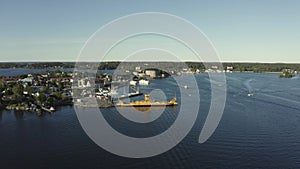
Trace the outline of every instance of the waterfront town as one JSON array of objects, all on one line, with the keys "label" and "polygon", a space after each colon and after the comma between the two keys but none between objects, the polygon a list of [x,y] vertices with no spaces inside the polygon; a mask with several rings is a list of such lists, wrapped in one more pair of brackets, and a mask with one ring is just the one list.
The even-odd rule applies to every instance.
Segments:
[{"label": "waterfront town", "polygon": [[[202,69],[182,67],[171,68],[167,71],[163,71],[159,69],[151,68],[154,65],[143,64],[144,68],[141,66],[136,66],[130,69],[125,65],[117,72],[123,72],[114,74],[110,73],[102,73],[98,72],[95,77],[90,77],[86,72],[64,71],[59,69],[37,73],[31,73],[15,76],[0,76],[0,109],[17,110],[23,110],[35,112],[39,115],[45,112],[54,112],[57,107],[67,105],[90,106],[89,101],[91,97],[95,97],[98,103],[97,107],[109,107],[114,106],[114,101],[124,98],[137,96],[144,94],[139,90],[138,86],[146,86],[150,83],[149,79],[165,78],[172,76],[179,76],[183,74],[208,73],[216,73],[225,72],[230,73],[236,70],[234,66],[226,66],[224,70],[219,68],[218,66],[213,65],[206,69]],[[280,77],[285,77],[289,78],[294,76],[297,72],[291,69],[282,69],[282,73]],[[130,86],[128,93],[122,93],[117,89],[125,85]],[[78,76],[78,73],[82,73],[82,76]]]},{"label": "waterfront town", "polygon": [[67,105],[72,104],[72,96],[71,85],[73,81],[72,77],[72,73],[67,73],[57,70],[53,71],[39,74],[29,74],[17,76],[9,77],[0,77],[0,91],[1,99],[0,101],[2,109],[23,110],[31,111],[36,112],[41,115],[42,111],[50,112],[54,112],[56,106]]},{"label": "waterfront town", "polygon": [[[66,72],[59,70],[50,71],[39,73],[31,73],[22,75],[7,77],[0,77],[0,97],[1,95],[0,106],[1,109],[16,110],[23,110],[35,112],[40,115],[44,112],[54,112],[57,106],[71,105],[75,104],[80,106],[84,106],[88,105],[88,98],[95,96],[98,102],[98,107],[109,107],[113,106],[113,99],[117,99],[135,96],[143,94],[136,88],[136,85],[149,85],[149,78],[157,78],[166,77],[168,76],[156,69],[151,69],[141,70],[137,68],[138,71],[127,74],[117,75],[97,73],[95,78],[88,77],[83,73],[84,78],[76,78],[79,72]],[[116,87],[124,86],[130,84],[131,88],[134,92],[133,93],[118,95]],[[93,87],[93,91],[89,90]],[[95,86],[91,85],[95,83]]]}]

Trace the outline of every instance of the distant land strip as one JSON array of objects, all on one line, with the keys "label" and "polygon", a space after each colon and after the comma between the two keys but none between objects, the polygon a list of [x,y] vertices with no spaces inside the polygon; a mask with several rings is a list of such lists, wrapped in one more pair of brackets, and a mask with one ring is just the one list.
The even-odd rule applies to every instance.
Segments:
[{"label": "distant land strip", "polygon": [[[300,72],[300,63],[249,63],[227,62],[222,63],[223,68],[219,68],[225,70],[230,68],[232,71],[241,72],[280,72],[285,69],[291,69]],[[75,68],[75,62],[0,62],[0,68],[20,68],[33,69],[56,68]],[[125,66],[129,70],[133,70],[137,66],[149,65],[153,65],[153,67],[158,64],[162,65],[166,67],[173,67],[177,65],[183,64],[184,63],[172,62],[158,62],[160,63],[154,62],[100,62],[98,69],[101,70],[112,70],[117,69],[119,65]],[[185,62],[185,65],[189,67],[192,71],[197,70],[203,70],[211,68],[206,66],[201,62]],[[217,63],[210,62],[205,64],[211,66]],[[85,64],[88,66],[88,62],[84,63],[82,62],[79,64]]]}]

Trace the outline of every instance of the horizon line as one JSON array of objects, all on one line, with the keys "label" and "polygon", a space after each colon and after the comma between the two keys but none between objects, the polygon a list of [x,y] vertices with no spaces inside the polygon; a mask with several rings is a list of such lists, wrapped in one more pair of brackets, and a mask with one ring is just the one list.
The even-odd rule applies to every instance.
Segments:
[{"label": "horizon line", "polygon": [[[75,63],[79,61],[64,60],[66,61],[48,60],[40,60],[38,61],[0,61],[0,63],[51,63],[56,62],[63,63],[67,62],[69,63],[73,62]],[[251,63],[268,64],[300,64],[300,62],[273,62],[255,61],[222,61],[219,63]],[[178,61],[126,61],[112,60],[109,60],[105,61],[101,61],[104,62],[172,62],[176,63]],[[204,63],[217,63],[217,61],[201,61],[203,62],[188,60],[186,61],[182,61],[185,62]],[[81,63],[88,62],[98,62],[96,61],[81,61]]]}]

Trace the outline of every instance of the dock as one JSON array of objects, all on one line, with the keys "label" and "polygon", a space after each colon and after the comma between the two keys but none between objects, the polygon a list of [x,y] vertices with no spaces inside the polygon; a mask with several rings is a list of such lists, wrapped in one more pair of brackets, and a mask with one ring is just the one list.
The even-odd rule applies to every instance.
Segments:
[{"label": "dock", "polygon": [[127,98],[133,97],[141,95],[143,95],[143,93],[141,92],[137,92],[133,93],[130,93],[125,95],[121,95],[117,97],[113,98],[113,100],[115,100]]}]

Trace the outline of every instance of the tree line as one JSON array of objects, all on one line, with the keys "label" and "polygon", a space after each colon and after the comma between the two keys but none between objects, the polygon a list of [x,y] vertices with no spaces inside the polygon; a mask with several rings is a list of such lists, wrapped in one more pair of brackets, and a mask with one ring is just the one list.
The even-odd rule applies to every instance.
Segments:
[{"label": "tree line", "polygon": [[[168,69],[176,68],[179,69],[188,67],[192,70],[204,70],[212,67],[205,67],[205,65],[214,65],[214,63],[210,63],[204,64],[200,62],[187,62],[183,63],[173,62],[100,62],[98,68],[100,70],[111,70],[119,68],[130,70],[135,70],[136,66],[147,67],[151,67],[155,68],[158,66]],[[280,72],[284,69],[291,69],[296,71],[300,71],[300,64],[296,63],[250,63],[226,62],[222,64],[224,70],[228,67],[233,67],[233,71],[238,71],[242,72],[246,71],[261,72]],[[75,62],[33,62],[35,63],[27,62],[18,62],[14,63],[2,62],[0,64],[0,68],[23,68],[34,69],[51,68],[55,67],[56,68],[75,68]]]}]

